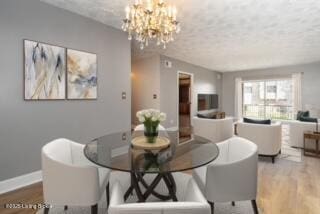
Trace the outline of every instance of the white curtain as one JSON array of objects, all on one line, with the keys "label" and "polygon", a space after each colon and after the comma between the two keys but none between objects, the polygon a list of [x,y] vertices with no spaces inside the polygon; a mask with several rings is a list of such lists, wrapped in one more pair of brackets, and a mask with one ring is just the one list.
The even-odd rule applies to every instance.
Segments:
[{"label": "white curtain", "polygon": [[242,87],[243,89],[242,84],[242,79],[240,78],[236,78],[235,81],[235,116],[237,119],[241,119],[242,117],[242,98],[243,96]]},{"label": "white curtain", "polygon": [[293,74],[292,75],[293,93],[293,112],[295,116],[297,113],[297,111],[302,110],[302,77],[302,73],[295,73]]}]

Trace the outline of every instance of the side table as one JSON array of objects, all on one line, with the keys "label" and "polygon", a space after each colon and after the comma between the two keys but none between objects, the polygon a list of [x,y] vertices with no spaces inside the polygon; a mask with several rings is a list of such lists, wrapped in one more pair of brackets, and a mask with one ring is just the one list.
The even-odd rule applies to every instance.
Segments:
[{"label": "side table", "polygon": [[[308,131],[304,133],[304,155],[307,156],[316,157],[320,158],[320,152],[319,148],[320,134],[319,132]],[[315,150],[311,149],[307,149],[306,146],[306,141],[307,139],[314,140],[316,146]]]}]

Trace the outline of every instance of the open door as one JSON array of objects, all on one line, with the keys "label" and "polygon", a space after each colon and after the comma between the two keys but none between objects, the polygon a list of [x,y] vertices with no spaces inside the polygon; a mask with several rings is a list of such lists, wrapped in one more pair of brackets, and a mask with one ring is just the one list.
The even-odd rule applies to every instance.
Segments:
[{"label": "open door", "polygon": [[179,94],[179,105],[178,109],[179,113],[179,143],[182,143],[187,141],[191,139],[192,128],[191,125],[191,115],[192,87],[192,74],[190,74],[182,72],[178,72],[178,83],[179,90],[178,88]]}]

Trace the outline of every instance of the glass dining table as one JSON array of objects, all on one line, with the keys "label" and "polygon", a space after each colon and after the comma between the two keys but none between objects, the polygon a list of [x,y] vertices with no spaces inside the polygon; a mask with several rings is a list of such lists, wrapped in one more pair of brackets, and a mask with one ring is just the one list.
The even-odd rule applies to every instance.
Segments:
[{"label": "glass dining table", "polygon": [[[217,145],[209,140],[199,136],[193,135],[189,141],[183,143],[179,143],[179,131],[159,131],[158,137],[168,139],[170,143],[167,147],[155,150],[149,149],[136,148],[132,143],[135,138],[144,136],[143,131],[128,131],[124,132],[112,133],[97,138],[85,145],[84,152],[85,156],[92,162],[100,166],[114,170],[128,172],[131,178],[131,184],[124,196],[125,201],[134,190],[139,202],[145,202],[151,194],[161,200],[170,200],[177,201],[176,192],[176,184],[172,173],[190,170],[203,166],[213,161],[218,157],[219,151]],[[155,190],[157,185],[163,180],[168,191],[168,194],[159,193]],[[147,183],[144,177],[148,174],[156,174],[152,182]]]}]

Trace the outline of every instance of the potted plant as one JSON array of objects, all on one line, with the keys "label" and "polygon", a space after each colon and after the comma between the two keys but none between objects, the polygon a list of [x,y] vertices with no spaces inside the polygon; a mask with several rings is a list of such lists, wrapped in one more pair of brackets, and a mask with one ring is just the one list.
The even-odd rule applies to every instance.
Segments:
[{"label": "potted plant", "polygon": [[166,117],[166,114],[155,109],[148,109],[144,110],[138,111],[136,115],[140,122],[144,124],[144,134],[147,138],[149,143],[154,143],[156,138],[158,135],[158,129],[160,122],[161,122],[165,121]]}]

